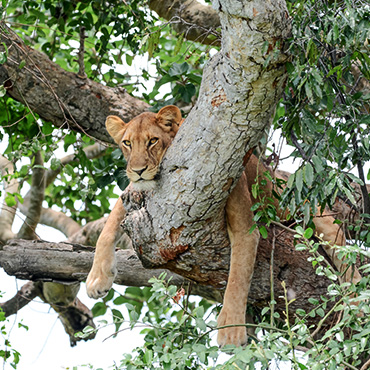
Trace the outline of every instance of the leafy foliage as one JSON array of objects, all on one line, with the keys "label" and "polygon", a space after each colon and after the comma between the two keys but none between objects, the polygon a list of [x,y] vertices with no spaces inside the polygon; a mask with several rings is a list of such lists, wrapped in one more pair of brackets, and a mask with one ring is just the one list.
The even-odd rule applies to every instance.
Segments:
[{"label": "leafy foliage", "polygon": [[[128,92],[137,93],[139,89],[148,89],[147,81],[151,81],[156,78],[144,68],[140,72],[140,77],[117,72],[136,63],[134,59],[147,52],[152,60],[151,70],[156,71],[161,77],[155,84],[152,91],[142,92],[144,100],[155,105],[152,110],[157,110],[167,104],[188,104],[193,102],[199,90],[202,67],[208,54],[209,48],[187,42],[183,37],[179,39],[168,25],[154,25],[158,18],[143,7],[143,1],[132,1],[128,4],[118,1],[103,2],[37,1],[23,2],[14,0],[4,3],[2,10],[2,19],[31,46],[44,52],[54,61],[68,71],[78,72],[77,56],[80,38],[79,31],[84,26],[85,38],[84,64],[87,76],[109,86],[124,86]],[[116,183],[122,191],[129,183],[124,173],[125,163],[122,154],[118,151],[107,150],[106,155],[92,161],[87,159],[83,150],[95,142],[86,136],[68,130],[55,128],[51,123],[43,120],[28,107],[5,95],[6,91],[2,85],[0,92],[0,138],[4,138],[8,144],[4,153],[16,166],[15,176],[20,182],[21,186],[30,181],[31,175],[30,166],[24,159],[39,151],[43,151],[46,169],[59,172],[57,179],[46,190],[45,199],[50,208],[52,205],[82,224],[100,218],[110,210],[108,199],[115,197],[113,190]],[[69,153],[73,150],[75,160],[66,164],[61,163],[58,155],[54,154],[61,145]],[[7,62],[7,51],[0,54],[0,64]],[[165,94],[158,90],[163,86],[170,91]]]},{"label": "leafy foliage", "polygon": [[365,179],[354,177],[350,172],[354,167],[363,168],[370,157],[369,144],[369,94],[358,89],[359,77],[369,78],[369,6],[360,1],[342,1],[336,2],[316,1],[288,2],[293,23],[292,38],[290,42],[291,53],[295,56],[287,66],[289,73],[289,79],[284,100],[278,113],[279,117],[276,122],[276,127],[281,127],[283,134],[296,149],[293,155],[301,157],[305,160],[305,164],[288,183],[288,188],[283,198],[286,203],[290,202],[290,209],[293,214],[306,198],[313,204],[333,205],[338,194],[345,196],[354,204],[352,181],[364,186]]},{"label": "leafy foliage", "polygon": [[[0,331],[1,337],[0,352],[0,356],[3,360],[3,367],[7,362],[12,368],[16,369],[19,362],[21,354],[17,350],[13,348],[8,338],[9,330],[10,325],[9,324],[8,319],[5,318],[5,314],[0,306]],[[20,323],[18,328],[23,328],[28,330],[28,327]],[[0,299],[2,296],[1,291],[0,293]]]},{"label": "leafy foliage", "polygon": [[[315,309],[291,312],[287,293],[285,316],[275,313],[273,296],[268,307],[261,308],[260,321],[254,325],[255,332],[246,348],[226,348],[221,351],[233,354],[225,361],[217,360],[220,352],[212,343],[211,339],[216,330],[214,318],[217,308],[205,299],[194,303],[185,297],[177,303],[177,288],[168,284],[163,277],[152,280],[152,288],[127,288],[124,295],[117,295],[113,290],[92,309],[96,318],[110,310],[116,334],[126,322],[129,326],[146,325],[142,332],[145,344],[133,353],[124,355],[119,369],[254,369],[258,363],[263,368],[270,368],[272,361],[285,362],[293,369],[337,369],[358,368],[370,351],[369,300],[369,264],[362,265],[363,278],[358,286],[338,283],[338,276],[317,252],[321,243],[308,240],[313,234],[311,219],[318,206],[332,206],[339,195],[358,208],[352,184],[364,187],[365,176],[352,174],[353,167],[360,171],[370,159],[369,114],[369,91],[359,90],[359,76],[369,78],[370,5],[360,0],[320,1],[287,1],[293,25],[289,47],[292,57],[287,66],[289,77],[284,97],[277,108],[274,125],[295,149],[293,156],[304,159],[301,168],[289,178],[282,196],[274,194],[298,221],[308,228],[297,227],[297,249],[309,250],[312,254],[311,261],[316,273],[332,280],[327,296],[318,301],[311,301]],[[167,104],[177,104],[189,110],[198,94],[204,64],[209,56],[210,47],[187,42],[184,35],[177,35],[168,23],[162,22],[148,10],[144,1],[123,1],[11,0],[1,2],[1,20],[6,22],[32,47],[40,50],[66,70],[78,73],[77,52],[82,28],[86,36],[84,57],[85,71],[88,77],[109,86],[123,87],[130,93],[139,95],[156,110]],[[110,209],[108,199],[114,197],[114,183],[124,190],[128,182],[123,173],[125,166],[121,151],[109,149],[100,157],[90,160],[84,151],[94,143],[90,138],[64,128],[58,129],[32,112],[29,107],[7,97],[5,87],[0,85],[0,140],[7,143],[3,154],[17,166],[14,176],[23,184],[31,181],[30,164],[25,160],[40,150],[43,154],[46,168],[59,174],[44,192],[47,205],[56,207],[82,224],[100,217]],[[359,220],[350,226],[357,236],[352,245],[340,248],[341,256],[352,264],[359,258],[368,260],[370,210],[365,207]],[[251,190],[259,200],[253,210],[262,237],[267,237],[266,225],[278,221],[274,199],[266,197],[257,185]],[[16,366],[20,355],[5,341],[5,350],[1,347],[0,356]],[[74,159],[66,164],[62,163],[56,150],[60,147],[74,152]],[[148,59],[147,65],[135,74],[126,72],[145,54]],[[335,314],[338,320],[318,339],[315,332],[331,321]],[[1,333],[6,336],[5,318],[0,311]],[[0,53],[0,66],[8,60],[7,50]],[[6,197],[7,205],[12,206],[20,196]],[[320,317],[316,327],[308,323],[311,317]],[[260,185],[271,179],[266,172]],[[123,304],[128,311],[120,310]]]},{"label": "leafy foliage", "polygon": [[[220,359],[220,351],[213,343],[212,339],[217,331],[217,325],[214,319],[218,307],[205,300],[190,301],[183,290],[166,282],[166,274],[151,279],[152,288],[127,288],[124,295],[117,295],[112,289],[104,301],[95,304],[94,311],[96,316],[103,315],[110,306],[109,302],[119,305],[125,304],[128,311],[127,317],[116,309],[112,309],[115,318],[114,323],[116,332],[124,323],[127,327],[119,330],[125,331],[136,326],[145,328],[141,331],[145,343],[132,353],[123,355],[119,369],[179,369],[222,369],[227,370],[254,369],[258,363],[263,368],[269,368],[273,363],[295,369],[313,369],[317,370],[357,368],[370,349],[370,324],[367,318],[370,312],[367,302],[370,297],[370,290],[366,289],[370,279],[365,277],[357,288],[349,283],[339,284],[337,274],[330,265],[325,264],[324,259],[317,251],[321,244],[305,238],[312,235],[312,229],[304,230],[298,226],[296,238],[301,242],[296,245],[298,250],[306,249],[310,251],[312,264],[319,275],[325,275],[334,282],[328,287],[328,296],[323,296],[321,301],[311,299],[312,309],[306,311],[302,309],[292,312],[289,305],[294,301],[289,300],[284,284],[286,308],[283,318],[273,308],[274,302],[260,312],[262,319],[258,324],[245,324],[256,330],[250,338],[249,344],[242,349],[227,345],[221,352],[228,353],[228,357]],[[338,316],[336,324],[330,327],[322,337],[317,339],[315,336],[321,326],[334,315]],[[311,318],[316,316],[320,317],[317,325],[309,324]],[[355,248],[350,252],[368,254]],[[91,328],[87,328],[81,336],[88,335]],[[348,255],[348,250],[343,246],[343,253]],[[370,270],[368,263],[362,270]]]}]

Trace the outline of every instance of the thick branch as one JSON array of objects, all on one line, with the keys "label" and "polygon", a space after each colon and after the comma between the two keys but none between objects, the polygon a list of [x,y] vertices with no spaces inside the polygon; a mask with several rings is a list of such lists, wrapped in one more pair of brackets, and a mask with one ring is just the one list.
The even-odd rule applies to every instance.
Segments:
[{"label": "thick branch", "polygon": [[[26,46],[16,34],[0,22],[0,51],[4,51],[3,41],[7,47],[9,55],[6,63],[0,66],[0,84],[4,85],[8,94],[16,100],[25,103],[36,113],[44,119],[52,122],[59,127],[67,124],[71,129],[82,132],[104,142],[113,142],[105,129],[104,123],[107,116],[111,114],[115,114],[128,121],[133,117],[148,109],[148,105],[140,100],[132,97],[122,89],[108,87],[88,79],[81,79],[76,74],[65,71],[52,61],[44,54]],[[22,69],[18,68],[23,60],[26,64]]]},{"label": "thick branch", "polygon": [[[0,266],[9,274],[21,279],[40,280],[50,282],[59,282],[84,281],[91,267],[94,255],[94,248],[76,244],[62,243],[50,243],[42,241],[13,240],[0,251]],[[148,280],[154,276],[158,276],[166,270],[162,269],[150,270],[144,268],[133,250],[119,250],[116,252],[117,258],[118,273],[115,282],[120,285],[135,286],[149,286]],[[209,287],[198,286],[192,289],[194,294],[198,294],[211,299],[221,300],[220,290]],[[189,282],[179,275],[167,271],[168,277],[172,277],[171,283],[180,286]],[[53,305],[56,301],[51,299],[49,294],[47,297]],[[62,295],[54,295],[59,299],[64,299]]]},{"label": "thick branch", "polygon": [[[0,251],[0,264],[8,274],[24,279],[55,281],[81,281],[85,279],[92,263],[94,248],[62,243],[57,244],[38,241],[31,241],[13,240]],[[320,295],[325,295],[327,287],[331,282],[324,277],[314,275],[311,263],[307,260],[310,253],[294,250],[293,235],[277,227],[274,253],[273,274],[274,279],[273,286],[277,302],[276,310],[282,313],[285,309],[284,295],[281,283],[285,282],[290,294],[297,299],[289,306],[293,311],[298,308],[309,309],[308,298],[315,298],[320,299]],[[227,256],[224,260],[219,254],[209,261],[209,256],[205,255],[194,256],[196,269],[188,271],[189,275],[203,284],[193,284],[192,289],[193,294],[220,301],[228,269]],[[270,298],[270,271],[272,246],[274,238],[271,232],[268,239],[261,240],[259,247],[255,269],[249,299],[250,304],[257,309],[268,305]],[[115,283],[132,286],[147,286],[149,278],[159,275],[163,270],[145,270],[132,250],[117,250],[117,257],[118,274]],[[183,285],[189,282],[177,274],[167,272],[173,277],[172,284]],[[195,277],[195,270],[199,273]]]}]

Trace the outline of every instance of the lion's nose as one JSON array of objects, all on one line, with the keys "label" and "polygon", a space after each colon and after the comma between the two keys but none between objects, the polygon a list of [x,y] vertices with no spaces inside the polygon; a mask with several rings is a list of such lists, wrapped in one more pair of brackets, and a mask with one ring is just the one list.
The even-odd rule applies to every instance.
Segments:
[{"label": "lion's nose", "polygon": [[141,176],[144,171],[149,167],[147,165],[145,168],[139,169],[134,169],[132,170],[140,176]]}]

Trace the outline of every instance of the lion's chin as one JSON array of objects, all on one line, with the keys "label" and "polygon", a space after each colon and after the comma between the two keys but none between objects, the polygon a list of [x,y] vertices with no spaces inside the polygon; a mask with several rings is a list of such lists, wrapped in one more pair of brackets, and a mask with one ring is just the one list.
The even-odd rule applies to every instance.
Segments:
[{"label": "lion's chin", "polygon": [[152,190],[154,189],[156,185],[156,181],[154,180],[143,180],[139,181],[131,182],[132,188],[134,190],[139,192]]}]

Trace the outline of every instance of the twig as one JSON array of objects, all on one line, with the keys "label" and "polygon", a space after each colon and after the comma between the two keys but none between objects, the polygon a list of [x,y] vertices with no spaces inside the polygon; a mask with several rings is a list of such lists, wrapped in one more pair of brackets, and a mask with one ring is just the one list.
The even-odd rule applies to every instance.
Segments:
[{"label": "twig", "polygon": [[[14,219],[17,207],[16,205],[9,207],[4,203],[0,211],[0,240],[4,242],[15,237],[12,231],[12,226]],[[3,187],[5,194],[8,193],[12,194],[18,191],[18,184],[17,180],[11,177],[14,172],[14,168],[12,163],[6,158],[0,155],[0,172],[2,179],[3,183]],[[5,178],[10,175],[10,179]]]},{"label": "twig", "polygon": [[361,368],[360,370],[365,370],[369,368],[370,366],[370,357],[364,364]]},{"label": "twig", "polygon": [[271,304],[270,305],[270,324],[272,328],[274,325],[274,309],[275,305],[274,294],[274,255],[276,239],[276,233],[275,226],[274,224],[272,228],[273,230],[273,235],[271,252],[270,267],[270,292],[271,296],[270,299]]},{"label": "twig", "polygon": [[77,76],[83,79],[86,79],[87,77],[86,72],[85,74],[84,56],[85,50],[84,45],[85,37],[86,39],[85,30],[86,28],[83,26],[81,26],[80,31],[80,43],[79,47],[78,58],[79,70]]}]

